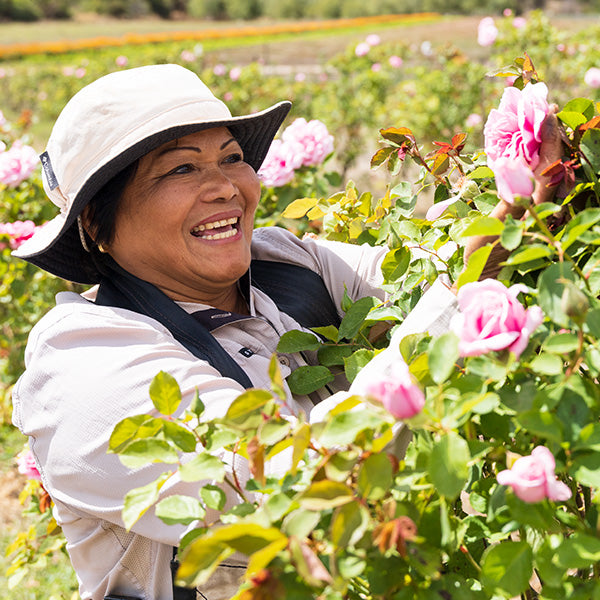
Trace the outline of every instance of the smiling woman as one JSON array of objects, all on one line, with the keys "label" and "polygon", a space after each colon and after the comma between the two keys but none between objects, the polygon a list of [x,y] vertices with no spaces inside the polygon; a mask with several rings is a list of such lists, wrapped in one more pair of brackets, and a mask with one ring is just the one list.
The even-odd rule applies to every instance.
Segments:
[{"label": "smiling woman", "polygon": [[[16,255],[64,279],[94,286],[83,294],[60,293],[56,305],[32,330],[26,352],[27,370],[13,389],[14,423],[29,437],[31,451],[43,483],[55,505],[55,517],[63,529],[83,600],[126,597],[147,600],[180,600],[186,592],[173,586],[170,567],[173,550],[187,531],[184,525],[167,525],[149,510],[128,530],[123,520],[124,495],[163,476],[166,466],[157,463],[135,468],[107,451],[114,426],[129,416],[158,414],[147,392],[157,372],[166,371],[179,382],[183,399],[179,411],[187,409],[199,393],[207,420],[224,416],[232,402],[247,388],[269,388],[272,357],[277,356],[284,379],[299,367],[317,364],[315,353],[277,353],[278,340],[287,332],[340,324],[343,300],[373,296],[385,302],[381,264],[389,249],[312,239],[300,240],[282,228],[252,228],[260,194],[258,171],[291,104],[284,101],[256,114],[235,117],[192,72],[175,65],[157,65],[112,73],[85,87],[70,100],[56,122],[42,159],[45,191],[61,213],[15,250]],[[397,373],[401,362],[398,342],[405,334],[428,330],[433,336],[445,331],[457,307],[456,298],[441,278],[425,293],[384,350],[363,369],[350,388],[342,373],[322,388],[308,395],[293,394],[284,381],[281,414],[292,420],[303,413],[316,420],[365,382]],[[236,592],[245,557],[230,555],[199,592],[207,600],[227,599]],[[185,482],[173,476],[160,488],[160,496],[197,496],[206,481]],[[240,477],[250,478],[248,465],[223,453]],[[410,436],[400,424],[396,447],[402,452]],[[227,510],[241,499],[226,487]],[[282,471],[274,458],[265,466],[272,474]],[[207,525],[217,519],[208,509],[205,518]]]}]

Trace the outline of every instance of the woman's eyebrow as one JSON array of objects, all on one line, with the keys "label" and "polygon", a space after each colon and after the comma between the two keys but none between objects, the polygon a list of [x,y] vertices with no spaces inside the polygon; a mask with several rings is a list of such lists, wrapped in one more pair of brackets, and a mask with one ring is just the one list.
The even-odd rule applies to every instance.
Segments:
[{"label": "woman's eyebrow", "polygon": [[[161,156],[169,152],[180,150],[189,150],[194,151],[200,154],[202,150],[200,148],[192,146],[174,146],[163,149],[159,151],[158,155]],[[226,141],[220,146],[220,150],[222,150],[231,143],[237,140],[233,137],[232,137]]]}]

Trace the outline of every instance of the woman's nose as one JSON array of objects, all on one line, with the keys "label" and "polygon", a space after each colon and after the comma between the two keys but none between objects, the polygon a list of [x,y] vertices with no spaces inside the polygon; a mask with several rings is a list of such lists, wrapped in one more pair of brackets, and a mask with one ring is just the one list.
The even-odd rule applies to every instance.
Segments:
[{"label": "woman's nose", "polygon": [[206,173],[204,184],[201,190],[201,199],[206,202],[227,201],[236,196],[239,191],[235,181],[231,176],[226,173],[218,166]]}]

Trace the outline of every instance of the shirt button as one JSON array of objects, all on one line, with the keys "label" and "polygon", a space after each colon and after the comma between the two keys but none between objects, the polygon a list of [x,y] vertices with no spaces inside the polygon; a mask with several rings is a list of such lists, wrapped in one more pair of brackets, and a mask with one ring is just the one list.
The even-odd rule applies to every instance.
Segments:
[{"label": "shirt button", "polygon": [[288,357],[286,356],[281,356],[281,354],[278,358],[280,364],[284,366],[289,367],[290,365],[290,361]]}]

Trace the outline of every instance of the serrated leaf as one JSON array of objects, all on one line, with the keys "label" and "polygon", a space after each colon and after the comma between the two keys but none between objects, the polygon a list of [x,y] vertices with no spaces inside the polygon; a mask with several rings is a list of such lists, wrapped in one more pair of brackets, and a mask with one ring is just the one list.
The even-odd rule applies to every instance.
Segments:
[{"label": "serrated leaf", "polygon": [[273,399],[272,394],[265,390],[253,389],[249,389],[238,396],[232,403],[227,411],[225,418],[237,422],[242,422],[256,411],[260,409],[268,402]]},{"label": "serrated leaf", "polygon": [[225,467],[221,459],[207,453],[197,454],[192,460],[185,463],[180,467],[179,471],[182,481],[189,482],[208,480],[222,482],[225,475]]},{"label": "serrated leaf", "polygon": [[319,511],[337,507],[352,501],[354,497],[352,490],[349,487],[342,483],[325,480],[321,480],[312,484],[298,499],[302,507],[308,510],[312,510]]},{"label": "serrated leaf", "polygon": [[470,224],[462,231],[462,236],[477,236],[481,235],[486,236],[498,236],[504,231],[504,223],[498,219],[493,217],[482,216],[474,218]]},{"label": "serrated leaf", "polygon": [[340,338],[351,339],[355,337],[363,325],[364,321],[371,309],[380,304],[382,302],[378,299],[373,297],[364,297],[353,303],[347,311],[339,327],[339,334]]},{"label": "serrated leaf", "polygon": [[444,435],[434,445],[430,455],[428,469],[429,476],[438,493],[452,500],[456,498],[467,482],[469,473],[468,463],[471,458],[467,442],[457,434],[451,432]]},{"label": "serrated leaf", "polygon": [[476,179],[493,178],[494,174],[492,170],[486,166],[478,166],[466,176],[470,179]]},{"label": "serrated leaf", "polygon": [[399,248],[391,250],[387,253],[381,265],[381,270],[386,280],[391,282],[395,281],[404,275],[410,264],[411,254],[409,249],[403,246]]},{"label": "serrated leaf", "polygon": [[319,350],[321,343],[317,337],[310,333],[297,330],[293,330],[283,334],[280,339],[277,346],[277,352],[290,353]]},{"label": "serrated leaf", "polygon": [[481,275],[486,264],[492,249],[492,245],[487,245],[477,249],[469,256],[466,268],[462,272],[458,278],[456,284],[458,289],[467,283],[477,281]]},{"label": "serrated leaf", "polygon": [[181,391],[174,377],[164,371],[160,371],[154,378],[151,383],[149,392],[151,400],[158,411],[164,415],[168,416],[174,414],[182,400]]},{"label": "serrated leaf", "polygon": [[383,138],[388,140],[399,145],[406,141],[411,142],[414,136],[411,130],[405,127],[395,128],[397,127],[391,127],[389,128],[380,129],[380,133]]},{"label": "serrated leaf", "polygon": [[196,449],[197,441],[193,433],[177,423],[165,420],[163,423],[163,434],[166,440],[171,442],[184,452],[192,452]]},{"label": "serrated leaf", "polygon": [[160,490],[172,474],[167,472],[160,475],[160,477],[148,484],[131,490],[125,496],[122,516],[125,527],[128,531],[158,499]]},{"label": "serrated leaf", "polygon": [[458,337],[453,333],[446,333],[432,340],[428,356],[428,363],[432,379],[439,384],[443,383],[450,376],[454,370],[456,362],[459,358],[458,345]]},{"label": "serrated leaf", "polygon": [[389,493],[393,476],[392,465],[387,455],[382,452],[377,454],[371,454],[361,465],[358,473],[357,484],[359,494],[366,500],[374,501],[382,499]]},{"label": "serrated leaf", "polygon": [[485,587],[491,594],[498,589],[509,597],[518,596],[528,588],[530,578],[533,571],[533,559],[531,547],[525,541],[513,542],[507,541],[490,547],[485,551],[481,561],[482,572],[481,570],[482,581]]},{"label": "serrated leaf", "polygon": [[375,168],[379,166],[389,157],[392,152],[397,151],[397,149],[392,147],[385,147],[377,150],[373,156],[372,156],[370,164],[371,168]]},{"label": "serrated leaf", "polygon": [[153,463],[159,463],[174,464],[178,462],[179,458],[177,452],[167,441],[158,439],[149,438],[135,440],[126,446],[119,454],[119,458],[123,464],[129,468],[134,469]]},{"label": "serrated leaf", "polygon": [[334,376],[328,368],[319,364],[318,366],[302,366],[291,372],[287,379],[288,385],[293,394],[303,395],[307,395],[319,389],[334,380]]},{"label": "serrated leaf", "polygon": [[201,498],[207,507],[214,510],[221,511],[225,505],[226,501],[226,496],[224,491],[216,485],[208,484],[201,488],[200,493]]},{"label": "serrated leaf", "polygon": [[188,525],[197,520],[204,518],[206,513],[199,501],[189,496],[175,495],[165,498],[156,504],[155,515],[168,525],[175,524],[181,524]]},{"label": "serrated leaf", "polygon": [[111,435],[109,442],[109,452],[120,453],[128,444],[137,439],[151,438],[157,435],[161,430],[163,426],[163,421],[150,415],[135,415],[137,416],[125,418],[116,425]]}]

